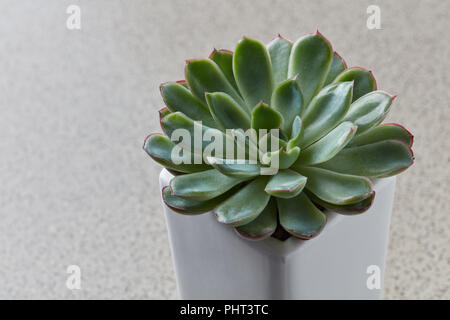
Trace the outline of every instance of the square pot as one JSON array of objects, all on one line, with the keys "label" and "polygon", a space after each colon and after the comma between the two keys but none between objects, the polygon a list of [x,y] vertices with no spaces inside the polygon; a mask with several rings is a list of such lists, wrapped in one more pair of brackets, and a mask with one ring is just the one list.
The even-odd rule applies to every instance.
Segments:
[{"label": "square pot", "polygon": [[[396,178],[392,177],[375,181],[374,188],[376,195],[371,208],[363,214],[348,216],[326,211],[328,221],[325,227],[317,237],[306,241],[291,237],[285,241],[270,238],[260,241],[252,241],[241,238],[233,228],[219,223],[214,214],[209,213],[193,216],[186,216],[175,212],[163,204],[168,230],[179,294],[181,299],[381,299],[390,220],[394,195]],[[166,170],[162,170],[160,177],[160,188],[168,185],[172,175]]]}]

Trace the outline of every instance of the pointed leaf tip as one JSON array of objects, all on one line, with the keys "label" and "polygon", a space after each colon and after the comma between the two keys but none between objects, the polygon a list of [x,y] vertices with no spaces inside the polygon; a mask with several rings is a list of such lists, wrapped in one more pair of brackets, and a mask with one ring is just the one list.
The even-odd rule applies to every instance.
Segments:
[{"label": "pointed leaf tip", "polygon": [[366,94],[373,91],[377,90],[377,84],[372,72],[364,68],[358,67],[353,67],[348,69],[347,69],[337,76],[333,82],[336,83],[336,82],[349,81],[353,80],[354,82],[353,99],[351,100],[355,101]]}]

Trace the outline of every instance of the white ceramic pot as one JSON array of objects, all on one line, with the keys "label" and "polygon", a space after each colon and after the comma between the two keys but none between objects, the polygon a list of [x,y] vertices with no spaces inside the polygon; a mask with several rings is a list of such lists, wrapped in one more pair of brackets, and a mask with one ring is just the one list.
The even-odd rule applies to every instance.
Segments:
[{"label": "white ceramic pot", "polygon": [[[193,216],[184,216],[173,211],[163,203],[168,229],[179,294],[181,299],[381,299],[385,260],[388,242],[389,226],[396,181],[395,177],[375,181],[376,196],[371,208],[363,214],[352,216],[346,216],[327,211],[328,222],[321,234],[312,240],[304,241],[292,237],[283,242],[273,238],[260,241],[250,241],[242,238],[230,227],[217,222],[216,217],[210,213]],[[160,175],[161,188],[167,185],[173,176],[164,169]]]}]

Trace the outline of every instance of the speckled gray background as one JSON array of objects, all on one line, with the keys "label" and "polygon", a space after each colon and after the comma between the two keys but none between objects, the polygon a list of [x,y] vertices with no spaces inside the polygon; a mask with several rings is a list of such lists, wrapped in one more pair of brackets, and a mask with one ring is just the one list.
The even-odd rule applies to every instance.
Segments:
[{"label": "speckled gray background", "polygon": [[[177,298],[176,288],[157,183],[159,168],[140,148],[146,135],[159,129],[156,110],[163,106],[157,87],[161,82],[183,78],[184,59],[207,56],[213,47],[233,49],[234,44],[244,35],[267,42],[278,32],[291,40],[319,28],[351,66],[365,66],[373,70],[381,88],[398,96],[388,120],[405,124],[415,135],[416,164],[399,178],[392,224],[385,287],[385,298],[449,298],[449,179],[450,145],[449,141],[450,1],[336,1],[213,0],[209,1],[67,0],[0,0],[0,298]],[[82,290],[73,293],[66,288],[66,266],[76,264],[82,268]],[[82,12],[82,31],[68,31],[65,26],[68,4],[80,4]],[[381,6],[382,30],[366,29],[366,8],[370,3]]]}]

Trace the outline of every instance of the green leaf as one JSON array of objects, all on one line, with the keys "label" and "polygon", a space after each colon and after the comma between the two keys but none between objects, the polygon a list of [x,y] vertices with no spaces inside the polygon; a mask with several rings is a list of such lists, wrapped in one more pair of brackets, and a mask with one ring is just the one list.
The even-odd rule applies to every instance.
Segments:
[{"label": "green leaf", "polygon": [[291,139],[288,141],[287,148],[289,150],[300,145],[304,130],[303,123],[299,116],[296,116],[293,122],[292,126],[291,135]]},{"label": "green leaf", "polygon": [[[300,147],[295,147],[287,151],[283,148],[277,151],[269,152],[265,153],[260,161],[264,164],[281,169],[288,169],[294,164],[298,157],[300,153]],[[274,159],[278,159],[278,166],[274,161]]]},{"label": "green leaf", "polygon": [[257,160],[262,157],[262,153],[258,147],[258,142],[256,133],[252,130],[248,130],[244,132],[242,129],[231,129],[231,135],[236,138],[237,147],[245,147],[246,155],[249,156],[245,159],[252,160]]},{"label": "green leaf", "polygon": [[271,108],[267,105],[263,103],[258,104],[253,110],[252,114],[251,127],[257,131],[257,133],[259,129],[267,129],[267,130],[280,128],[283,120],[279,112]]},{"label": "green leaf", "polygon": [[395,175],[405,170],[413,164],[414,158],[412,151],[408,145],[402,141],[396,140],[385,140],[376,143],[343,149],[340,153],[330,160],[319,165],[320,167],[338,172],[369,177],[386,177]]},{"label": "green leaf", "polygon": [[306,193],[311,200],[315,203],[323,207],[328,210],[342,214],[347,215],[353,215],[362,213],[368,210],[371,206],[375,197],[375,191],[372,191],[369,196],[365,199],[355,203],[344,205],[338,205],[326,202],[316,196],[312,193],[307,190],[306,189]]},{"label": "green leaf", "polygon": [[194,95],[206,104],[205,93],[210,92],[223,92],[228,94],[239,104],[245,107],[245,104],[239,94],[230,83],[217,65],[212,61],[208,59],[202,59],[198,60],[191,60],[187,61],[185,72],[187,81]]},{"label": "green leaf", "polygon": [[369,197],[372,190],[372,185],[369,179],[364,177],[348,175],[314,167],[303,167],[295,169],[308,178],[308,182],[306,188],[316,195],[316,196],[325,201],[333,204],[342,205],[358,202]]},{"label": "green leaf", "polygon": [[291,198],[297,196],[303,189],[307,182],[307,178],[296,172],[288,169],[280,171],[270,179],[265,189],[267,193],[273,196],[283,198]]},{"label": "green leaf", "polygon": [[246,160],[229,160],[216,158],[212,157],[208,157],[208,161],[210,165],[211,165],[220,172],[228,176],[245,178],[249,178],[254,177],[260,175],[260,171],[261,165],[252,163]]},{"label": "green leaf", "polygon": [[228,129],[239,128],[245,130],[250,128],[250,118],[247,112],[243,109],[228,95],[224,93],[219,92],[217,93],[207,93],[206,98],[210,111],[214,118],[217,123],[224,129]]},{"label": "green leaf", "polygon": [[[286,148],[287,145],[285,141],[271,134],[270,130],[269,132],[260,138],[258,142],[259,150],[263,152],[263,153],[270,152],[278,151],[281,148]],[[274,146],[274,148],[272,148],[272,142]]]},{"label": "green leaf", "polygon": [[318,140],[332,130],[340,122],[347,112],[349,108],[352,94],[352,82],[343,82],[345,83],[332,84],[322,89],[313,99],[302,117],[304,129],[303,136],[300,145],[303,148],[308,146]]},{"label": "green leaf", "polygon": [[165,107],[163,108],[162,108],[158,110],[159,116],[160,121],[166,116],[172,112],[166,107]]},{"label": "green leaf", "polygon": [[[213,142],[203,139],[205,132],[218,137],[219,141],[221,141],[223,148],[223,153],[226,154],[227,146],[233,146],[234,151],[236,148],[234,139],[230,136],[225,134],[221,131],[216,129],[207,127],[195,122],[182,113],[176,112],[168,115],[161,120],[161,126],[165,134],[169,137],[172,137],[176,129],[186,129],[190,139],[183,140],[184,138],[178,143],[186,149],[199,154],[203,154],[203,152],[208,145]],[[201,143],[196,144],[195,141],[196,134],[201,134],[202,138]]]},{"label": "green leaf", "polygon": [[402,126],[398,124],[393,123],[391,124],[382,124],[364,133],[353,138],[347,147],[353,147],[370,144],[386,140],[400,140],[404,142],[411,147],[413,143],[413,135],[407,130]]},{"label": "green leaf", "polygon": [[188,173],[203,171],[212,168],[206,164],[193,164],[193,158],[189,151],[185,150],[182,151],[189,155],[187,156],[190,160],[191,164],[175,164],[172,160],[172,151],[176,144],[167,137],[160,134],[152,134],[145,140],[143,148],[147,153],[154,160],[165,167],[179,172]]},{"label": "green leaf", "polygon": [[303,101],[306,106],[309,103],[313,97],[322,87],[326,79],[332,59],[332,51],[331,46],[327,40],[318,32],[316,34],[308,35],[298,40],[294,44],[291,52],[288,73],[288,77],[299,76],[299,81],[303,96]]},{"label": "green leaf", "polygon": [[187,89],[190,90],[190,89],[186,81],[187,80],[179,80],[177,81],[176,82],[176,83],[181,85]]},{"label": "green leaf", "polygon": [[333,82],[334,79],[345,70],[347,69],[347,67],[346,63],[340,55],[336,52],[335,53],[334,51],[332,60],[328,74],[326,79],[324,85],[325,86]]},{"label": "green leaf", "polygon": [[269,53],[272,66],[273,74],[275,85],[277,85],[287,79],[287,75],[289,63],[289,59],[292,47],[292,43],[288,40],[279,35],[274,39],[267,45],[267,49]]},{"label": "green leaf", "polygon": [[236,90],[238,93],[238,88],[236,83],[234,77],[232,66],[233,60],[233,52],[228,50],[223,50],[225,49],[218,50],[214,49],[214,50],[209,57],[209,59],[210,59],[216,63],[230,83]]},{"label": "green leaf", "polygon": [[347,121],[340,124],[323,137],[302,151],[297,159],[296,164],[301,165],[312,165],[321,163],[327,161],[333,157],[348,144],[356,133],[357,126],[351,122]]},{"label": "green leaf", "polygon": [[368,130],[382,122],[386,116],[393,100],[393,97],[381,91],[375,91],[367,94],[352,103],[344,119],[345,120],[354,122],[358,126],[357,135],[358,135]]},{"label": "green leaf", "polygon": [[351,101],[355,101],[366,94],[373,91],[377,89],[376,79],[373,76],[372,72],[362,68],[357,67],[353,67],[348,69],[344,71],[333,81],[334,83],[339,82],[354,81],[353,97]]},{"label": "green leaf", "polygon": [[272,199],[256,219],[242,226],[235,228],[238,233],[245,238],[252,240],[261,240],[267,238],[273,234],[276,229],[277,225],[277,213],[276,202]]},{"label": "green leaf", "polygon": [[161,94],[165,103],[170,110],[170,111],[175,112],[179,111],[185,114],[189,117],[196,120],[201,121],[207,126],[217,128],[217,125],[212,117],[207,105],[206,105],[198,99],[192,95],[190,91],[182,85],[177,83],[165,83],[160,86]]},{"label": "green leaf", "polygon": [[291,135],[292,124],[296,116],[297,116],[301,113],[303,105],[303,100],[301,90],[296,77],[293,79],[289,79],[281,83],[275,90],[272,96],[271,107],[282,115],[283,120],[282,129],[287,136]]},{"label": "green leaf", "polygon": [[237,85],[249,108],[252,109],[261,101],[266,103],[270,103],[271,95],[274,87],[274,83],[271,64],[269,55],[264,45],[258,41],[248,38],[244,38],[237,44],[233,58],[233,70]]},{"label": "green leaf", "polygon": [[238,192],[229,198],[213,210],[216,215],[219,222],[234,226],[239,226],[244,225],[256,219],[266,206],[270,199],[270,195],[265,192],[264,189],[267,183],[268,177],[264,176],[260,176],[244,187]]},{"label": "green leaf", "polygon": [[200,214],[211,211],[232,194],[232,192],[228,192],[223,194],[218,197],[209,200],[203,201],[191,199],[186,198],[178,197],[172,194],[169,186],[163,187],[162,194],[163,200],[166,205],[173,210],[179,213],[187,215],[195,215]]},{"label": "green leaf", "polygon": [[281,226],[288,232],[295,237],[307,240],[312,238],[319,234],[325,225],[326,223],[326,215],[318,209],[308,198],[305,193],[301,193],[296,197],[288,199],[277,198],[279,213],[279,218]]},{"label": "green leaf", "polygon": [[208,200],[221,195],[240,183],[241,183],[247,179],[227,176],[214,169],[210,170],[178,176],[174,177],[170,182],[170,187],[173,195],[184,198],[188,198],[196,200]]}]

